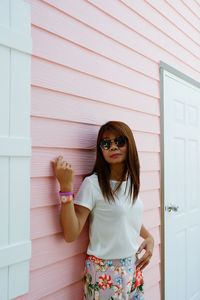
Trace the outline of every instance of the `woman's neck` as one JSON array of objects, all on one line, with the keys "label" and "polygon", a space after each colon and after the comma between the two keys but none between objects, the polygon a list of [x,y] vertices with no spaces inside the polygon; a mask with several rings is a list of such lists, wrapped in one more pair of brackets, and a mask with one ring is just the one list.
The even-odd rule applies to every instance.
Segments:
[{"label": "woman's neck", "polygon": [[124,166],[120,164],[121,165],[112,165],[111,167],[110,180],[122,181],[127,180],[127,176],[124,176]]}]

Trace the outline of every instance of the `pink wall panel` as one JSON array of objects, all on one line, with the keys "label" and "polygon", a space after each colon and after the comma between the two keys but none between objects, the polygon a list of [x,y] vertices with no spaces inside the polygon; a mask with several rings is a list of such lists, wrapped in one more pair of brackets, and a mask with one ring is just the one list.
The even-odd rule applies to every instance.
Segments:
[{"label": "pink wall panel", "polygon": [[[146,84],[146,89],[150,85],[156,89],[156,85],[155,76],[153,77],[151,72],[151,66],[147,65],[146,68],[150,74],[145,76],[135,71],[135,65],[133,70],[129,65],[125,66],[114,61],[106,58],[91,51],[82,47],[78,47],[77,45],[55,35],[51,38],[51,34],[46,31],[38,30],[40,29],[34,27],[32,31],[33,37],[37,37],[37,43],[33,51],[33,55],[41,57],[53,61],[61,65],[68,66],[74,69],[79,70],[85,73],[93,74],[100,78],[104,78],[104,80],[113,81],[117,82],[122,85],[128,85],[132,86],[133,80],[138,80],[138,82],[144,81]],[[132,59],[139,60],[137,56],[133,56]],[[70,59],[73,54],[74,59],[73,61]],[[132,76],[135,72],[137,76]],[[140,59],[142,61],[141,56]]]},{"label": "pink wall panel", "polygon": [[[166,44],[169,50],[174,51],[179,49],[176,47],[181,47],[181,55],[187,55],[187,53],[190,53],[198,59],[199,55],[199,50],[197,40],[193,39],[183,31],[183,28],[177,28],[176,23],[172,23],[171,21],[167,20],[167,18],[162,16],[153,8],[143,1],[133,3],[132,1],[128,0],[121,1],[126,4],[129,9],[131,9],[131,13],[130,18],[133,12],[139,15],[137,25],[138,23],[138,28],[137,32],[141,32],[141,34],[147,34],[148,32],[146,30],[142,33],[142,28],[141,23],[143,20],[144,24],[150,23],[153,25],[148,26],[151,31],[150,36],[155,38],[151,41],[156,41],[158,38],[161,47],[166,48]],[[129,23],[132,22],[131,17]]]},{"label": "pink wall panel", "polygon": [[[155,0],[149,0],[145,1],[149,4],[149,9],[151,9],[157,12],[157,17],[155,13],[154,17],[159,18],[160,14],[161,15],[162,19],[160,19],[161,22],[164,18],[165,24],[167,21],[167,27],[163,28],[163,25],[161,25],[164,31],[165,30],[171,29],[170,32],[172,32],[172,29],[179,30],[179,34],[181,32],[195,43],[199,44],[198,38],[197,38],[199,31],[199,26],[194,26],[192,25],[193,21],[193,15],[190,19],[188,14],[186,19],[181,16],[182,10],[175,10],[173,6],[170,5],[169,1],[159,1],[159,2]],[[200,10],[199,6],[195,4],[195,1],[192,1],[188,0],[184,2],[188,2],[190,8],[187,10],[190,14],[189,10],[193,7],[200,15]],[[167,10],[167,14],[163,13]],[[184,47],[190,46],[188,45],[184,45]],[[152,19],[152,22],[154,22],[154,19]],[[179,38],[178,36],[175,38]]]},{"label": "pink wall panel", "polygon": [[[126,78],[126,79],[121,76],[116,76],[112,73],[108,76],[102,77],[96,76],[70,68],[70,69],[63,66],[34,57],[33,58],[32,79],[33,85],[40,86],[46,88],[56,90],[70,94],[74,94],[78,96],[82,96],[94,99],[99,99],[108,97],[109,95],[113,96],[118,94],[117,98],[123,99],[124,97],[130,99],[132,96],[132,91],[136,91],[140,93],[148,94],[153,97],[158,98],[159,96],[159,86],[158,81],[149,79],[146,77],[137,73],[137,75],[133,73],[132,74],[131,78]],[[58,75],[62,76],[63,80],[60,81]],[[81,83],[77,87],[77,81]],[[152,87],[150,82],[150,81],[152,81]]]},{"label": "pink wall panel", "polygon": [[79,281],[78,282],[60,290],[41,299],[46,300],[58,300],[75,299],[81,299],[82,297],[82,283],[83,282]]},{"label": "pink wall panel", "polygon": [[158,296],[161,292],[160,285],[155,285],[157,286],[153,286],[146,290],[146,295],[145,300],[150,300],[155,299],[157,298],[157,294]]},{"label": "pink wall panel", "polygon": [[51,235],[47,235],[42,238],[38,238],[34,239],[32,247],[33,253],[31,265],[31,270],[35,270],[39,268],[45,267],[47,265],[53,264],[71,257],[72,253],[75,256],[80,254],[84,252],[86,247],[88,244],[88,237],[87,226],[81,234],[78,240],[77,240],[72,243],[68,244],[64,241],[63,236],[61,233]]},{"label": "pink wall panel", "polygon": [[[41,148],[35,148],[32,154],[32,168],[31,175],[32,177],[47,176],[53,176],[53,169],[50,161],[56,158],[60,153],[70,161],[75,171],[75,174],[79,175],[83,175],[90,172],[94,163],[95,154],[94,150],[90,151],[81,150],[65,149],[60,150],[54,149],[50,149],[44,148],[41,152]],[[153,170],[154,171],[159,170],[160,166],[159,155],[158,153],[144,152],[139,152],[139,155],[141,167],[141,171],[149,171]]]},{"label": "pink wall panel", "polygon": [[[172,39],[168,39],[166,34],[161,36],[159,30],[155,31],[155,29],[152,25],[152,21],[147,23],[143,16],[139,18],[138,13],[133,11],[131,19],[129,11],[127,16],[126,6],[121,5],[121,1],[119,1],[111,7],[110,2],[105,6],[101,0],[93,1],[85,1],[77,0],[72,3],[68,2],[57,2],[57,0],[46,0],[45,2],[52,4],[55,8],[57,7],[62,10],[64,14],[70,14],[74,19],[78,19],[85,25],[91,26],[91,27],[117,41],[129,47],[134,49],[148,57],[155,60],[155,61],[168,59],[170,55],[177,59],[176,62],[185,67],[187,65],[195,72],[195,76],[199,76],[199,70],[197,67],[199,64],[199,60],[195,56],[190,54],[177,44],[173,43]],[[165,10],[163,5],[163,13],[166,14],[167,10]],[[126,22],[128,18],[131,22]],[[81,13],[85,10],[85,14]],[[97,20],[101,20],[101,22],[97,22]],[[179,63],[183,61],[183,65]],[[191,60],[188,61],[189,56]],[[194,65],[196,61],[197,65]],[[125,19],[125,22],[122,20]],[[114,0],[112,0],[113,4]],[[182,10],[180,10],[181,14]]]},{"label": "pink wall panel", "polygon": [[[34,116],[32,119],[32,145],[35,147],[54,147],[56,143],[57,148],[70,148],[77,149],[81,148],[88,149],[94,149],[96,145],[96,136],[100,125],[91,125],[80,123],[54,119],[49,123],[49,118],[43,118]],[[146,132],[136,131],[135,126],[131,129],[133,130],[138,149],[138,151],[159,152],[160,150],[160,144],[159,135],[145,131]],[[120,118],[120,115],[117,117]],[[51,134],[48,133],[51,132]]]},{"label": "pink wall panel", "polygon": [[82,276],[84,255],[88,241],[88,231],[87,224],[77,241],[67,244],[63,238],[59,221],[59,212],[57,204],[57,196],[58,186],[53,176],[51,161],[61,154],[72,163],[75,170],[75,192],[77,191],[84,175],[91,170],[95,157],[95,143],[96,135],[101,124],[111,119],[117,119],[128,123],[134,133],[139,152],[141,164],[141,195],[144,205],[144,223],[155,237],[155,252],[150,264],[145,271],[145,300],[160,300],[162,287],[160,267],[162,263],[161,253],[160,180],[160,117],[159,64],[161,60],[192,77],[196,80],[200,80],[200,32],[199,28],[200,12],[200,2],[196,0],[159,1],[153,0],[140,1],[122,0],[118,1],[84,0],[67,1],[49,0],[27,0],[31,7],[33,48],[32,67],[32,86],[31,125],[32,145],[31,186],[31,227],[32,249],[30,292],[17,300],[82,300]]},{"label": "pink wall panel", "polygon": [[[113,86],[105,84],[105,90],[102,92],[102,86],[96,82],[96,87],[99,92],[98,93],[92,89],[86,88],[94,83],[89,82],[84,86],[76,88],[75,82],[74,84],[74,89],[70,91],[68,89],[72,88],[68,81],[60,87],[56,86],[57,77],[55,75],[54,68],[48,77],[52,76],[52,78],[48,78],[44,88],[44,85],[38,77],[36,84],[39,85],[43,88],[33,87],[32,90],[32,115],[64,120],[67,121],[74,121],[82,123],[97,124],[101,124],[103,118],[111,117],[114,109],[116,114],[120,114],[120,118],[129,118],[131,123],[130,125],[133,130],[148,131],[155,133],[159,133],[160,129],[159,127],[158,104],[157,100],[154,102],[148,99],[142,102],[145,107],[149,107],[149,111],[146,114],[141,110],[142,106],[141,104],[135,104],[136,98],[139,103],[141,99],[134,93],[118,87],[114,88]],[[55,88],[60,89],[59,93],[54,91]],[[72,96],[71,93],[77,93],[76,97]],[[44,68],[44,79],[47,73]],[[50,85],[53,80],[55,87]],[[95,114],[95,118],[93,118],[92,110]],[[83,78],[76,79],[82,82]],[[78,106],[81,110],[76,110]],[[71,77],[75,79],[72,73]],[[40,74],[43,72],[39,69]],[[82,97],[78,96],[82,93]],[[139,105],[140,109],[136,109]],[[84,114],[80,113],[84,110]],[[98,109],[98,114],[95,113]],[[47,106],[49,109],[45,110]],[[144,117],[148,118],[147,121]],[[78,88],[81,91],[77,91]],[[127,109],[129,105],[131,107]]]},{"label": "pink wall panel", "polygon": [[[55,292],[56,291],[64,288],[78,282],[82,279],[83,273],[83,269],[85,254],[74,256],[65,260],[60,261],[54,264],[52,264],[42,268],[40,268],[31,272],[30,285],[30,290],[29,294],[20,298],[26,300],[37,300],[47,296]],[[81,299],[81,294],[79,294],[79,299]]]}]

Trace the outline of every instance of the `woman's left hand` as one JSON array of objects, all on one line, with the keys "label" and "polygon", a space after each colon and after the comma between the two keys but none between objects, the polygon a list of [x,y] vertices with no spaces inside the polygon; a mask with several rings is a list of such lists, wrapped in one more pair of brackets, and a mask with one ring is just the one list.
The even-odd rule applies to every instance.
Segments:
[{"label": "woman's left hand", "polygon": [[148,265],[153,254],[154,242],[154,241],[153,237],[150,236],[145,239],[140,246],[137,252],[137,255],[141,253],[143,249],[146,252],[142,255],[141,259],[140,257],[136,263],[136,267],[142,270],[143,269]]}]

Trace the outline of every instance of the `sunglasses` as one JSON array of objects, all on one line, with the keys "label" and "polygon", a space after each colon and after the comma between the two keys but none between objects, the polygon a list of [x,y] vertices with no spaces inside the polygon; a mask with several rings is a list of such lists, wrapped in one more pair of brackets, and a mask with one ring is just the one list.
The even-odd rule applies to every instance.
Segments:
[{"label": "sunglasses", "polygon": [[126,143],[127,140],[125,136],[119,136],[112,140],[110,139],[105,139],[101,140],[100,145],[101,149],[104,150],[109,150],[113,141],[114,141],[115,145],[119,148],[124,147]]}]

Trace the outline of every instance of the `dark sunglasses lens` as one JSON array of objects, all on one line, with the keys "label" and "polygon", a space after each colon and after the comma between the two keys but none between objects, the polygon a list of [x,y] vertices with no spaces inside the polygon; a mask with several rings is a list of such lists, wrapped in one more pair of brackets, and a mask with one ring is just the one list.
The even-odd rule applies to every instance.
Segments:
[{"label": "dark sunglasses lens", "polygon": [[116,146],[117,145],[119,147],[123,147],[126,143],[126,138],[123,136],[121,136],[115,139]]},{"label": "dark sunglasses lens", "polygon": [[110,140],[102,140],[100,144],[100,147],[105,150],[108,150],[110,148],[111,142]]}]

